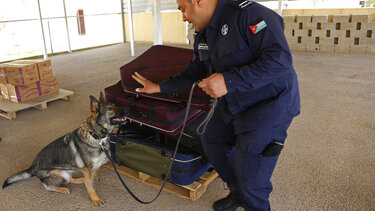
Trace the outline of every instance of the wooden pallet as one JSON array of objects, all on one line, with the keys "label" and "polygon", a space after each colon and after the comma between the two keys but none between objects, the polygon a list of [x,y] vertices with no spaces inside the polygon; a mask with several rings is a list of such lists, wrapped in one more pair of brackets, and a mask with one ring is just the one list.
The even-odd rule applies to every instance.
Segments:
[{"label": "wooden pallet", "polygon": [[58,93],[54,93],[49,95],[43,96],[33,99],[24,102],[16,103],[0,98],[0,116],[11,120],[16,118],[16,112],[19,111],[33,107],[39,109],[44,110],[42,109],[47,109],[47,103],[53,101],[60,99],[64,99],[71,100],[74,98],[74,92],[62,89],[60,89]]},{"label": "wooden pallet", "polygon": [[[199,178],[191,184],[186,186],[183,186],[167,182],[164,187],[163,191],[172,194],[176,196],[194,201],[198,200],[203,194],[207,190],[207,186],[219,175],[214,169],[210,169],[206,172]],[[163,180],[135,170],[124,166],[120,166],[116,164],[115,165],[119,173],[128,177],[132,178],[145,184],[151,186],[155,188],[160,189],[163,182]],[[113,170],[111,163],[107,163],[103,165],[108,168]]]}]

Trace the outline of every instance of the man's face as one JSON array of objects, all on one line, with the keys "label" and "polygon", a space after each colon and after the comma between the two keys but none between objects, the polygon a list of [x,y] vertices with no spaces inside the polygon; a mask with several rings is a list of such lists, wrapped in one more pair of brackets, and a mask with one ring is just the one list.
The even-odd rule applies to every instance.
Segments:
[{"label": "man's face", "polygon": [[200,5],[199,7],[197,0],[193,0],[192,4],[189,0],[176,0],[177,6],[178,4],[178,8],[182,13],[183,17],[183,21],[187,21],[190,23],[192,23],[196,31],[200,31],[202,30],[208,25],[209,21],[205,20],[207,19],[204,15],[204,11]]}]

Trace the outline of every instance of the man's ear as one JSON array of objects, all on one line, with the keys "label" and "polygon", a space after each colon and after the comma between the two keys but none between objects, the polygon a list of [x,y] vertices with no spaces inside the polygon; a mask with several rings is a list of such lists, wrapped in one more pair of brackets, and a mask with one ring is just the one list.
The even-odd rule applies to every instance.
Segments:
[{"label": "man's ear", "polygon": [[91,115],[94,117],[96,117],[99,112],[99,104],[98,100],[93,96],[92,95],[88,96],[90,97],[90,105]]}]

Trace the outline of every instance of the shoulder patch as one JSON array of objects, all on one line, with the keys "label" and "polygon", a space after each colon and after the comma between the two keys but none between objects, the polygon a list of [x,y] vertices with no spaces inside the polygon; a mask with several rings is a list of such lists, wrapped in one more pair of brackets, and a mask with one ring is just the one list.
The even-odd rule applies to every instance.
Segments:
[{"label": "shoulder patch", "polygon": [[258,19],[249,26],[249,27],[251,31],[254,35],[260,31],[267,27],[267,25],[265,21],[262,19],[260,18]]},{"label": "shoulder patch", "polygon": [[253,3],[252,1],[248,0],[231,0],[230,3],[230,5],[239,9],[244,9],[246,8]]}]

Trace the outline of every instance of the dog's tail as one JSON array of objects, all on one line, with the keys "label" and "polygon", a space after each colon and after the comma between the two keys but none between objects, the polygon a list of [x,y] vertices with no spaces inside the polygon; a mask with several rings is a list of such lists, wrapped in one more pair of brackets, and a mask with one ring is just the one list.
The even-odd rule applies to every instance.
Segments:
[{"label": "dog's tail", "polygon": [[32,170],[28,169],[26,170],[25,170],[13,175],[7,179],[4,183],[2,187],[3,189],[14,183],[28,179],[34,176],[31,172],[31,171]]}]

